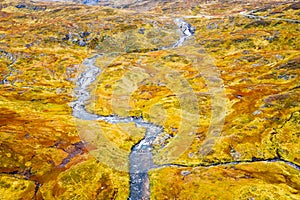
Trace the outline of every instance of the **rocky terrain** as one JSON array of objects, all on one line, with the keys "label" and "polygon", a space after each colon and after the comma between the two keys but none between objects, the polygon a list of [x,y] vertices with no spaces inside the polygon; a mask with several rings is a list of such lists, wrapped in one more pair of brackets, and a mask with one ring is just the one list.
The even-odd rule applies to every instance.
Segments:
[{"label": "rocky terrain", "polygon": [[[28,1],[0,0],[0,195],[0,199],[6,200],[17,199],[151,199],[269,199],[296,200],[300,198],[300,100],[300,67],[300,3],[295,1],[206,1],[202,0],[184,1]],[[134,192],[137,187],[142,197],[137,197]]]}]

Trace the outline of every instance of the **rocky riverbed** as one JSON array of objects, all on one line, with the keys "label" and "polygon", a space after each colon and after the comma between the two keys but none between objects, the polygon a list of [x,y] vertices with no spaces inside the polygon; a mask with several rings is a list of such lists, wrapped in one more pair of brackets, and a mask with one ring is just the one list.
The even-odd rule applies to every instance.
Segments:
[{"label": "rocky riverbed", "polygon": [[300,40],[298,34],[300,28],[299,3],[284,1],[249,1],[245,2],[217,1],[108,1],[61,1],[57,2],[41,1],[5,1],[0,1],[0,150],[0,195],[3,199],[193,199],[299,199],[300,193],[299,128],[300,116],[299,93]]}]

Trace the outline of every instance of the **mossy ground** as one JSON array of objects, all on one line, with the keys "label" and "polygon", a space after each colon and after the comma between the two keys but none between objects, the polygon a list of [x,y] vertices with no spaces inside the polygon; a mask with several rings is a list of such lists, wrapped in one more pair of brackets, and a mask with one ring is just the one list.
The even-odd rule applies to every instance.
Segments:
[{"label": "mossy ground", "polygon": [[[88,122],[74,119],[69,103],[74,100],[72,93],[77,75],[83,71],[82,60],[97,53],[104,53],[104,57],[97,59],[96,64],[102,71],[91,91],[93,98],[87,107],[91,111],[104,115],[115,114],[122,116],[142,116],[147,120],[164,127],[164,135],[160,138],[166,146],[172,139],[168,135],[175,136],[189,128],[194,131],[191,146],[172,163],[187,165],[209,165],[226,162],[245,161],[250,163],[225,166],[182,168],[168,167],[150,171],[151,195],[153,199],[217,199],[299,199],[299,171],[282,162],[263,163],[253,161],[277,158],[300,165],[299,138],[300,107],[299,102],[300,49],[299,24],[278,20],[244,18],[239,12],[272,5],[255,13],[255,15],[300,20],[299,8],[292,3],[284,4],[269,1],[240,3],[234,4],[228,1],[191,1],[187,4],[170,2],[160,5],[149,3],[151,10],[136,13],[137,6],[129,6],[132,10],[125,10],[76,4],[19,2],[15,1],[0,1],[0,166],[0,197],[7,199],[126,199],[129,193],[129,177],[127,173],[118,171],[112,164],[120,163],[121,169],[128,169],[127,157],[132,146],[143,137],[144,130],[131,124],[112,125],[101,121],[89,124],[101,128],[103,135],[111,144],[122,152],[120,159],[101,162],[105,157],[98,143],[88,145],[84,143],[85,137],[93,137],[88,132],[80,131]],[[211,106],[214,100],[209,86],[217,80],[207,78],[207,63],[211,64],[213,70],[221,77],[227,99],[222,104],[226,109],[226,115],[221,134],[216,139],[208,154],[203,154],[200,148],[206,138],[213,112]],[[196,29],[196,34],[178,49],[157,50],[158,47],[169,46],[181,35],[171,19],[183,15],[197,15],[199,18],[186,18]],[[160,155],[161,142],[157,140],[154,155]],[[201,61],[198,67],[192,59],[194,55]],[[198,101],[186,103],[186,95]],[[190,120],[188,125],[181,124]]]}]

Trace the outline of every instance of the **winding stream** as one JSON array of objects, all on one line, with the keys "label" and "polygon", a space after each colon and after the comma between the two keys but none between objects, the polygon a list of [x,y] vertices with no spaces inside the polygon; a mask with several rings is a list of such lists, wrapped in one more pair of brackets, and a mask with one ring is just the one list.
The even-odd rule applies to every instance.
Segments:
[{"label": "winding stream", "polygon": [[[87,111],[85,107],[91,97],[89,87],[97,78],[101,71],[99,68],[94,65],[97,58],[103,56],[103,54],[99,54],[87,59],[83,63],[85,70],[79,75],[75,84],[74,95],[76,100],[71,103],[74,117],[84,120],[102,120],[112,124],[125,123],[129,123],[134,122],[139,127],[144,127],[146,130],[145,137],[132,147],[129,157],[130,167],[130,193],[129,200],[145,200],[150,199],[150,190],[148,172],[151,169],[156,167],[153,162],[153,158],[152,151],[153,147],[152,145],[157,136],[163,132],[163,127],[154,124],[146,121],[141,117],[120,117],[116,115],[106,116],[94,114]],[[183,45],[183,44],[188,38],[194,34],[195,29],[188,23],[181,19],[175,19],[174,21],[181,31],[181,36],[174,44],[168,47],[162,47],[157,49],[166,49],[175,48]]]},{"label": "winding stream", "polygon": [[[101,71],[95,64],[96,58],[101,58],[105,54],[99,54],[87,59],[83,62],[84,70],[79,76],[75,84],[74,95],[76,99],[71,105],[74,117],[84,120],[94,120],[92,121],[101,120],[112,124],[129,123],[134,123],[138,127],[146,128],[145,137],[132,147],[129,157],[130,167],[129,165],[130,181],[130,193],[129,200],[150,200],[150,184],[148,173],[149,169],[164,167],[189,167],[187,166],[172,164],[157,166],[154,164],[152,151],[153,147],[153,143],[157,136],[163,132],[163,127],[157,125],[146,121],[141,117],[120,117],[116,115],[105,116],[92,113],[86,110],[85,105],[87,105],[88,101],[91,97],[89,87],[95,82]],[[157,48],[157,50],[162,50],[175,48],[183,45],[185,41],[194,34],[195,29],[188,23],[181,19],[175,19],[174,21],[181,31],[181,37],[170,46]],[[254,162],[282,162],[298,170],[300,169],[298,165],[285,160],[280,157],[264,160],[235,161],[226,163],[219,163],[207,165],[200,164],[196,166],[203,166],[203,167],[231,165]],[[241,12],[240,14],[246,17],[257,18],[257,16],[252,14],[255,12],[250,11],[249,13]],[[291,22],[296,22],[293,20],[288,20]],[[195,166],[189,166],[194,168]]]}]

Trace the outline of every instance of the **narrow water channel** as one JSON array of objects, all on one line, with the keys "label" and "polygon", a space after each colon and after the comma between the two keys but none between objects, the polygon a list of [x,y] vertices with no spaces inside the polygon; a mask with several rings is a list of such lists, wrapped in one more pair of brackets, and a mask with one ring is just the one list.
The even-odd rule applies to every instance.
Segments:
[{"label": "narrow water channel", "polygon": [[[130,193],[129,200],[146,200],[150,199],[150,189],[148,171],[153,168],[156,167],[153,162],[153,154],[152,156],[153,143],[157,136],[163,132],[163,127],[154,124],[146,121],[141,116],[140,118],[134,117],[125,117],[125,118],[114,115],[107,116],[99,115],[87,111],[85,107],[91,97],[89,87],[97,78],[101,72],[99,68],[95,66],[96,59],[104,55],[102,54],[99,54],[87,59],[83,62],[84,70],[79,76],[75,84],[74,95],[76,99],[71,105],[74,117],[84,120],[102,120],[113,124],[134,122],[137,126],[146,128],[145,137],[132,147],[129,157],[130,169],[129,171],[130,175]],[[181,34],[180,38],[172,45],[168,47],[161,47],[157,50],[175,48],[183,45],[183,44],[188,38],[194,34],[195,29],[188,23],[182,19],[176,18],[174,21],[180,30]]]}]

